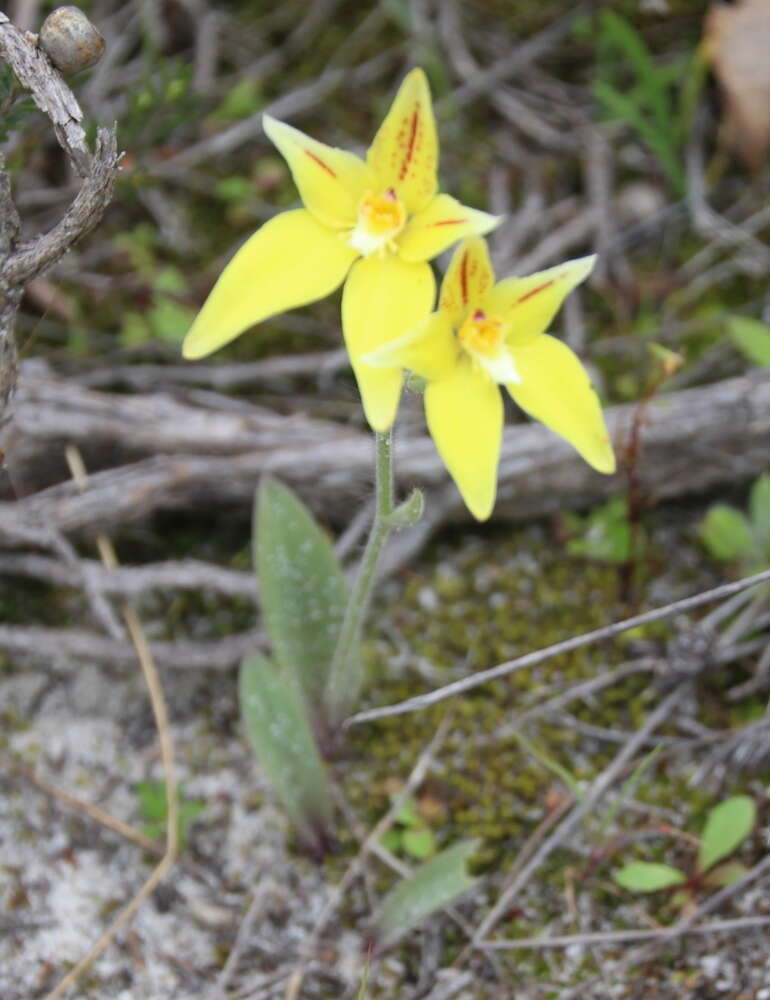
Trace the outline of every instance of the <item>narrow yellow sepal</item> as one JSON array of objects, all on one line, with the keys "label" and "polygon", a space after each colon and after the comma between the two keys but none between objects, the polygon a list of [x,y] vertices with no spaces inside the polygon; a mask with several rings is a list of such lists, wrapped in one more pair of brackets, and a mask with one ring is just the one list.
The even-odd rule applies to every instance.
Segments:
[{"label": "narrow yellow sepal", "polygon": [[435,283],[430,265],[407,263],[392,255],[381,258],[374,255],[356,262],[345,284],[342,302],[342,323],[347,348],[358,383],[367,420],[374,430],[383,431],[390,427],[395,417],[402,384],[402,373],[399,367],[376,367],[366,363],[362,357],[387,342],[397,338],[413,329],[430,313],[435,297]]},{"label": "narrow yellow sepal", "polygon": [[499,217],[468,207],[446,194],[439,194],[421,211],[410,218],[398,241],[399,253],[406,261],[430,260],[459,240],[471,235],[482,235],[491,231],[503,220]]},{"label": "narrow yellow sepal", "polygon": [[455,482],[469,510],[479,520],[487,520],[494,506],[497,484],[497,473],[502,438],[503,416],[502,397],[498,385],[474,371],[469,361],[458,365],[450,378],[428,383],[425,393],[425,405],[428,428],[441,457]]},{"label": "narrow yellow sepal", "polygon": [[454,253],[441,286],[439,298],[439,307],[450,315],[455,325],[459,327],[470,308],[476,308],[494,284],[495,277],[486,241],[479,237],[472,237],[464,240]]},{"label": "narrow yellow sepal", "polygon": [[521,381],[517,384],[509,384],[507,388],[514,401],[531,416],[567,440],[593,469],[606,474],[614,473],[616,466],[614,453],[606,427],[600,403],[586,372],[577,357],[567,345],[547,334],[511,349],[515,365]]},{"label": "narrow yellow sepal", "polygon": [[591,273],[596,259],[595,255],[575,259],[523,278],[511,277],[503,280],[493,287],[483,300],[482,308],[505,319],[510,325],[509,343],[514,347],[527,342],[545,332],[568,294]]},{"label": "narrow yellow sepal", "polygon": [[266,114],[262,116],[264,131],[287,161],[305,207],[323,224],[339,229],[355,226],[358,204],[365,191],[373,187],[375,183],[372,171],[361,158],[350,152],[318,142],[295,128]]},{"label": "narrow yellow sepal", "polygon": [[363,356],[362,361],[376,367],[400,367],[429,380],[445,378],[452,373],[457,363],[460,349],[454,334],[449,316],[443,312],[437,312],[430,315],[407,334],[387,342]]},{"label": "narrow yellow sepal", "polygon": [[367,152],[367,162],[374,170],[383,189],[394,188],[411,214],[427,206],[437,189],[438,140],[429,87],[425,73],[417,67],[405,77],[384,120]]},{"label": "narrow yellow sepal", "polygon": [[357,255],[335,232],[322,225],[305,209],[279,214],[263,226],[241,247],[223,271],[195,320],[182,345],[183,356],[188,359],[197,359],[211,354],[257,322],[295,307],[315,301],[331,293],[341,284]]}]

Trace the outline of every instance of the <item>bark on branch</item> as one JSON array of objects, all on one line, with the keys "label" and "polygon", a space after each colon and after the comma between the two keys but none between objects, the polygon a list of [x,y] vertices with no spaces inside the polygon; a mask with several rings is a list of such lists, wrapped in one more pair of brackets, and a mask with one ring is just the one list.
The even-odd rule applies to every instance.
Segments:
[{"label": "bark on branch", "polygon": [[[301,415],[287,417],[243,403],[235,413],[187,405],[165,394],[123,395],[96,392],[49,376],[28,374],[19,391],[12,437],[3,443],[22,493],[51,482],[51,473],[61,481],[16,503],[0,503],[0,541],[29,543],[35,524],[45,523],[62,533],[100,528],[112,529],[162,510],[249,508],[257,478],[268,471],[294,487],[323,518],[341,526],[371,487],[372,445],[370,435],[354,428]],[[642,418],[642,452],[636,472],[644,496],[655,501],[747,479],[770,466],[770,371],[760,371],[707,386],[665,394],[654,400]],[[519,425],[506,428],[501,461],[499,499],[494,516],[503,519],[521,519],[594,503],[627,487],[624,476],[606,477],[594,473],[569,447],[540,425]],[[469,518],[430,440],[421,434],[397,440],[398,481],[403,490],[416,484],[426,492],[428,513],[435,516],[417,531],[433,530],[447,521]],[[89,489],[82,496],[68,478],[62,456],[67,443],[79,446],[92,473]],[[634,404],[609,409],[608,421],[621,461],[632,422],[639,414]]]},{"label": "bark on branch", "polygon": [[54,264],[73,244],[97,225],[111,197],[118,161],[115,129],[98,128],[94,152],[89,151],[82,122],[83,114],[75,97],[58,72],[38,46],[35,35],[20,31],[0,11],[0,56],[11,68],[20,84],[29,91],[38,107],[50,120],[58,142],[83,180],[80,190],[60,221],[48,232],[28,241],[20,241],[20,221],[11,197],[10,181],[0,157],[0,421],[4,418],[8,402],[16,387],[17,375],[17,357],[13,327],[16,314],[26,284]]}]

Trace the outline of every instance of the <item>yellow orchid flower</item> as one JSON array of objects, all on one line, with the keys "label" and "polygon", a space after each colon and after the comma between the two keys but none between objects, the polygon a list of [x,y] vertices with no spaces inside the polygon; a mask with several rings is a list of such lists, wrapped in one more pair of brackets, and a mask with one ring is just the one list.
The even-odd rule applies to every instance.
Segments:
[{"label": "yellow orchid flower", "polygon": [[409,330],[428,315],[435,301],[435,281],[428,261],[466,235],[487,233],[498,224],[500,218],[466,207],[448,195],[437,193],[438,140],[427,79],[420,68],[407,74],[364,160],[353,154],[324,144],[265,114],[263,128],[288,163],[305,208],[284,212],[267,222],[238,251],[223,272],[186,336],[182,350],[188,360],[205,357],[261,320],[328,295],[345,281],[342,303],[343,332],[368,421],[374,430],[385,431],[394,420],[402,383],[400,368],[371,367],[361,356]]},{"label": "yellow orchid flower", "polygon": [[615,471],[615,459],[599,401],[577,356],[565,344],[544,332],[569,292],[590,274],[596,257],[583,257],[523,278],[511,277],[496,283],[485,240],[470,237],[456,250],[440,290],[439,308],[407,334],[376,349],[364,358],[369,364],[400,365],[426,379],[425,404],[428,429],[470,512],[481,521],[489,517],[494,506],[503,422],[503,402],[497,385],[504,385],[519,407],[567,440],[595,470],[609,474]]}]

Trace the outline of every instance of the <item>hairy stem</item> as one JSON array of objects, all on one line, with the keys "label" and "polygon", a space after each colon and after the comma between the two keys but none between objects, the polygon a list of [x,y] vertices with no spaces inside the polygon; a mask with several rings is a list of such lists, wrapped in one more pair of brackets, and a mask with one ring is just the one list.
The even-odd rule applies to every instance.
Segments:
[{"label": "hairy stem", "polygon": [[378,562],[391,528],[389,517],[393,511],[394,484],[393,477],[392,432],[376,433],[376,508],[371,530],[345,612],[330,670],[324,698],[327,721],[332,733],[357,704],[363,681],[363,673],[359,650],[362,628],[370,603]]}]

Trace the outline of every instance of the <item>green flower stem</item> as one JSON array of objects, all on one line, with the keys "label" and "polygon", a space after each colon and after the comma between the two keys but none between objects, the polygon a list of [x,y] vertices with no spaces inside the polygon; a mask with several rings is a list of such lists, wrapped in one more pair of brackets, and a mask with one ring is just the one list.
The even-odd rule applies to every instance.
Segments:
[{"label": "green flower stem", "polygon": [[363,681],[363,673],[359,647],[362,629],[371,598],[376,570],[382,550],[392,528],[389,518],[393,511],[394,491],[392,444],[392,432],[376,433],[376,510],[371,530],[345,612],[330,669],[325,694],[325,708],[329,726],[333,732],[357,704]]}]

